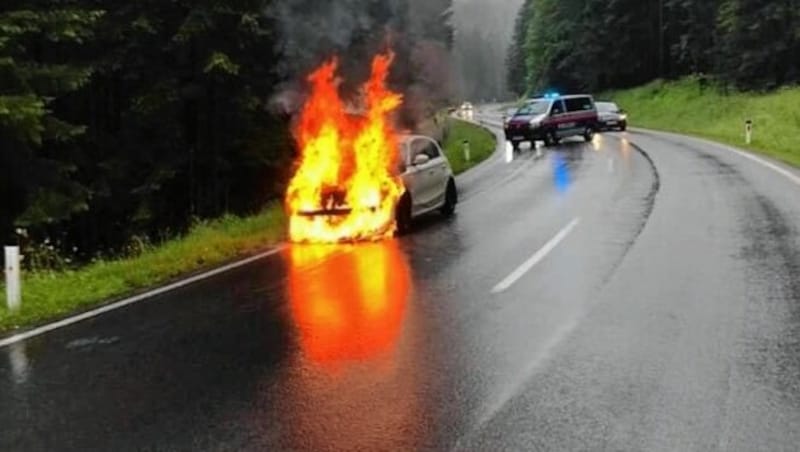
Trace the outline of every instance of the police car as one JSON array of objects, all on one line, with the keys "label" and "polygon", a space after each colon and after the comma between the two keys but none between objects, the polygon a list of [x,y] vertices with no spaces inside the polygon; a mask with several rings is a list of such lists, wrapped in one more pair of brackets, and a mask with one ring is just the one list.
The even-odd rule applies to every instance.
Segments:
[{"label": "police car", "polygon": [[598,112],[592,96],[583,94],[573,95],[550,94],[528,100],[506,123],[504,129],[506,140],[511,142],[514,149],[518,149],[522,142],[530,142],[532,146],[538,141],[543,141],[546,146],[556,145],[564,138],[575,136],[583,137],[587,141],[591,141],[598,128]]}]

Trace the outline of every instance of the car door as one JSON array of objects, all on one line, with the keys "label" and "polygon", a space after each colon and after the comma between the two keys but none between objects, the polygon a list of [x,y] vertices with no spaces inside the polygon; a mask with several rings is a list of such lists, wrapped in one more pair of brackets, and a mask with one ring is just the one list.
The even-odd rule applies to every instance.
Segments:
[{"label": "car door", "polygon": [[424,143],[417,139],[411,138],[405,145],[406,156],[403,177],[404,185],[412,200],[412,215],[416,214],[420,201],[425,198],[427,190],[428,182],[427,178],[428,174],[426,170],[428,166],[429,162],[422,165],[414,163],[417,156],[424,153]]},{"label": "car door", "polygon": [[445,202],[447,184],[449,179],[450,172],[449,165],[440,147],[437,142],[429,138],[422,138],[426,142],[425,151],[426,155],[430,158],[428,172],[430,187],[429,201],[425,204],[427,208],[438,208]]},{"label": "car door", "polygon": [[[415,137],[409,145],[410,157],[408,168],[404,179],[406,186],[412,197],[412,213],[415,215],[433,208],[437,206],[443,196],[444,188],[440,188],[441,173],[446,173],[446,163],[438,147],[434,141],[423,137]],[[419,155],[425,155],[427,159],[426,163],[418,164],[414,163]]]},{"label": "car door", "polygon": [[569,121],[569,115],[563,102],[560,98],[553,102],[550,115],[552,119],[553,126],[558,137],[562,137],[567,135],[567,130],[570,126]]},{"label": "car door", "polygon": [[564,130],[564,135],[579,135],[583,133],[587,125],[592,122],[589,118],[591,117],[595,107],[591,98],[586,96],[567,98],[564,102],[569,119],[566,123]]}]

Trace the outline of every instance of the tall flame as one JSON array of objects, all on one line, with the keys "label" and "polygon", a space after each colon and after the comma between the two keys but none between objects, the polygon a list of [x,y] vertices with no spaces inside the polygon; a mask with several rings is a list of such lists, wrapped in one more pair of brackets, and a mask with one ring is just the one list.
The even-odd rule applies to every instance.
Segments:
[{"label": "tall flame", "polygon": [[324,243],[383,239],[395,232],[394,211],[404,189],[400,178],[394,174],[399,152],[398,137],[390,116],[402,104],[402,96],[387,88],[387,79],[393,59],[393,54],[377,54],[372,63],[370,79],[363,85],[362,115],[356,116],[348,113],[346,104],[339,94],[336,73],[339,64],[334,60],[323,65],[307,77],[311,87],[310,96],[301,113],[295,132],[301,152],[298,168],[287,189],[286,206],[289,217],[289,236],[293,242]]}]

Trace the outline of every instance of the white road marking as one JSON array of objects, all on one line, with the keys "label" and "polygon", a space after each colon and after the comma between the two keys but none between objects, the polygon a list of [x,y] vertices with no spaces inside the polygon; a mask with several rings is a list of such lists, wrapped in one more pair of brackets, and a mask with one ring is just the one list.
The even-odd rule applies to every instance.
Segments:
[{"label": "white road marking", "polygon": [[[761,165],[785,177],[795,184],[800,186],[800,176],[778,165],[756,155],[725,144],[706,139],[673,133],[656,131],[655,135],[661,134],[664,135],[673,135],[682,138],[703,142],[721,149],[733,152],[745,158]],[[651,133],[655,131],[647,129],[634,129]]]},{"label": "white road marking", "polygon": [[535,266],[550,254],[562,241],[568,237],[571,233],[580,223],[580,218],[576,218],[566,226],[554,237],[535,253],[526,261],[515,270],[507,277],[495,286],[491,293],[495,294],[501,293],[507,290]]},{"label": "white road marking", "polygon": [[77,315],[2,339],[0,339],[0,348],[15,344],[46,333],[58,329],[83,321],[126,306],[178,289],[249,264],[281,252],[286,247],[282,245],[278,247],[251,257],[193,276],[159,288]]},{"label": "white road marking", "polygon": [[773,163],[749,153],[728,146],[724,146],[728,149],[745,158],[757,163],[786,177],[791,181],[800,186],[800,177],[793,173]]}]

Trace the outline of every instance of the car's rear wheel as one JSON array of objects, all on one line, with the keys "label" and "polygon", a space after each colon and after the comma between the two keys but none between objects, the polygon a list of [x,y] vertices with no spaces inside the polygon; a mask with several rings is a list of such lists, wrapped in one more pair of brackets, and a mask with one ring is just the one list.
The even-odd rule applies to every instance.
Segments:
[{"label": "car's rear wheel", "polygon": [[445,202],[441,209],[441,213],[446,216],[451,216],[454,214],[458,200],[458,195],[454,179],[450,179],[448,183],[447,188],[445,194]]},{"label": "car's rear wheel", "polygon": [[589,126],[585,128],[585,130],[583,136],[585,140],[585,141],[589,142],[593,140],[595,133],[595,131],[593,127]]},{"label": "car's rear wheel", "polygon": [[400,200],[396,209],[396,215],[397,235],[404,235],[410,232],[412,220],[412,203],[411,196],[406,192]]}]

